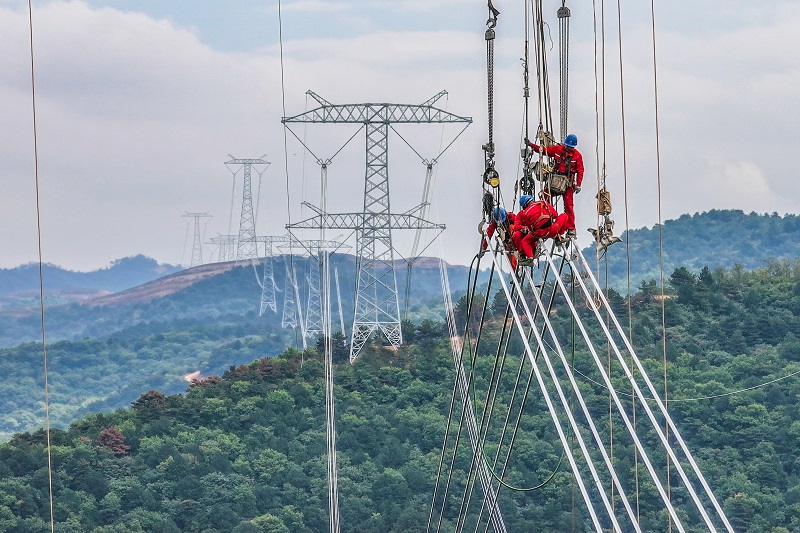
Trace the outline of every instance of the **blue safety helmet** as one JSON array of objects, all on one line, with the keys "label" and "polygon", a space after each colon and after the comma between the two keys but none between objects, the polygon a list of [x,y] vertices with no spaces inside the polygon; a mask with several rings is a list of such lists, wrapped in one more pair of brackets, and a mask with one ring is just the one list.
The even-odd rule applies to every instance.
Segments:
[{"label": "blue safety helmet", "polygon": [[574,148],[577,146],[578,142],[576,135],[572,134],[568,134],[565,139],[564,141],[564,145]]},{"label": "blue safety helmet", "polygon": [[505,222],[507,218],[507,214],[505,209],[501,207],[496,207],[493,211],[493,218],[495,222],[500,223]]},{"label": "blue safety helmet", "polygon": [[534,197],[529,195],[522,195],[519,200],[520,206],[521,208],[525,208],[530,202],[534,200]]}]

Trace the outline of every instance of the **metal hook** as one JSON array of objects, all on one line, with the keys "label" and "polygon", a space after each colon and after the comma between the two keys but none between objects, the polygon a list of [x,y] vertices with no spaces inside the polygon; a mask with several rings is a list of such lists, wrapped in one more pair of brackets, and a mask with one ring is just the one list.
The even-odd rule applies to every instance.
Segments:
[{"label": "metal hook", "polygon": [[492,0],[488,0],[488,9],[490,10],[490,14],[487,23],[487,27],[491,29],[495,27],[497,23],[497,18],[500,13],[492,4]]}]

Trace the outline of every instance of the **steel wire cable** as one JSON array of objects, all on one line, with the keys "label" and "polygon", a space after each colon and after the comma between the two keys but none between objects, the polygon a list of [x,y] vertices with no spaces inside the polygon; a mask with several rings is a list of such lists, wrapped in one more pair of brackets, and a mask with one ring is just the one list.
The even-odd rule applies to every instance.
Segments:
[{"label": "steel wire cable", "polygon": [[[624,407],[619,399],[600,358],[593,345],[586,329],[572,301],[568,298],[566,301],[591,354],[594,362],[603,378],[608,385],[618,410],[622,417],[629,434],[632,438],[636,447],[639,451],[656,488],[669,512],[678,524],[680,523],[675,510],[670,501],[641,442],[626,413]],[[586,294],[587,291],[580,276],[575,276]],[[557,283],[561,286],[562,292],[567,292],[561,279],[556,279]],[[626,368],[626,374],[634,385],[630,372]],[[552,257],[548,254],[546,260],[552,264]],[[570,263],[574,271],[575,266],[570,259]],[[604,327],[603,320],[599,320],[600,325]],[[658,432],[657,424],[655,425]]]},{"label": "steel wire cable", "polygon": [[[499,473],[495,478],[501,485],[498,489],[498,494],[501,487],[520,492],[528,492],[540,489],[552,481],[562,465],[565,454],[563,450],[557,465],[548,477],[535,487],[523,488],[512,486],[503,481],[506,469],[508,465],[521,422],[522,417],[534,375],[532,368],[528,376],[520,406],[508,446],[508,450]],[[503,424],[503,431],[499,441],[502,445],[511,414],[510,408]],[[510,305],[517,305],[516,301],[512,304],[507,304],[502,336],[505,335],[507,322],[511,313]],[[492,471],[496,470],[502,449],[499,446],[492,465]],[[520,365],[516,379],[518,383],[525,363],[524,353],[520,358]],[[552,308],[556,294],[553,290],[547,311]],[[515,387],[509,405],[512,405],[518,388]],[[508,337],[506,341],[506,351],[512,331],[508,331]],[[539,346],[533,360],[537,360],[540,353]],[[530,330],[526,339],[530,340],[532,334]],[[547,276],[545,272],[543,276],[543,283]],[[486,530],[488,533],[488,524]]]},{"label": "steel wire cable", "polygon": [[569,63],[569,12],[565,5],[565,1],[562,0],[562,10],[566,10],[566,16],[561,16],[561,10],[559,10],[559,48],[560,52],[559,57],[560,91],[560,138],[563,139],[567,136],[568,113]]},{"label": "steel wire cable", "polygon": [[33,16],[32,1],[28,0],[29,45],[30,57],[31,108],[32,114],[35,198],[36,212],[39,293],[40,307],[40,325],[42,344],[44,395],[46,451],[48,488],[49,522],[51,532],[55,531],[51,438],[50,406],[49,395],[49,378],[45,318],[45,310],[43,261],[39,167],[39,158],[38,139],[34,49],[33,34]]},{"label": "steel wire cable", "polygon": [[[453,314],[453,307],[448,290],[449,284],[446,269],[441,274],[447,313],[448,326],[451,334],[451,341],[456,371],[457,388],[461,395],[462,401],[462,417],[459,425],[458,436],[445,491],[445,502],[454,471],[454,466],[461,433],[466,421],[469,437],[474,451],[477,446],[477,428],[471,404],[469,391],[471,383],[464,373],[461,355],[467,344],[465,341],[457,342],[457,328]],[[483,468],[478,468],[478,474],[485,489],[485,495],[492,509],[490,519],[495,526],[495,531],[505,531],[505,526],[489,481],[489,476],[486,470],[486,465],[482,464]],[[444,513],[444,504],[440,515]],[[441,515],[438,526],[441,527]],[[465,490],[470,484],[469,479]],[[474,269],[470,267],[470,272]]]},{"label": "steel wire cable", "polygon": [[[571,366],[568,362],[547,314],[543,312],[542,318],[551,337],[557,354],[563,365],[575,396],[579,404],[596,443],[614,483],[618,490],[624,506],[629,515],[632,525],[636,531],[641,531],[638,522],[614,467],[612,458],[606,452],[601,438],[592,418],[591,414],[575,379],[570,370]],[[534,291],[537,307],[544,310],[544,305],[538,293]],[[555,382],[558,382],[555,371],[551,369],[551,373]],[[613,512],[613,499],[609,503],[611,512]],[[550,366],[549,360],[545,355],[545,362]],[[564,293],[565,298],[569,295]]]},{"label": "steel wire cable", "polygon": [[[443,254],[440,253],[439,265],[443,296],[445,307],[445,316],[450,336],[450,341],[454,362],[459,359],[463,344],[458,340],[452,301],[449,290],[449,282],[446,269],[441,258]],[[442,498],[442,505],[438,520],[437,532],[441,531],[443,517],[446,505],[447,496],[454,472],[454,466],[460,441],[461,432],[464,426],[463,420],[466,415],[466,403],[462,401],[462,414],[455,439],[454,451],[448,474],[448,478]],[[448,423],[446,431],[437,475],[436,488],[438,488],[441,470],[442,470],[452,416],[461,376],[456,369],[454,376],[454,388],[448,415]],[[435,506],[437,490],[433,492],[431,517]],[[428,530],[430,532],[430,518]]]},{"label": "steel wire cable", "polygon": [[[576,480],[595,529],[599,533],[603,531],[603,527],[600,522],[591,500],[574,456],[570,447],[554,405],[541,373],[533,358],[533,353],[529,345],[526,341],[520,317],[516,310],[512,308],[512,312],[517,331],[520,333],[526,353],[531,362],[535,375],[549,414],[565,450]],[[504,279],[500,277],[501,285],[508,301],[512,300],[511,292]],[[512,276],[512,283],[516,291],[519,286],[518,280]],[[591,460],[584,448],[583,449],[588,464]],[[528,317],[530,313],[525,304]],[[493,261],[498,261],[493,256]]]},{"label": "steel wire cable", "polygon": [[[469,347],[470,355],[470,372],[468,377],[466,390],[467,394],[465,401],[471,401],[472,397],[468,392],[474,389],[473,382],[474,372],[480,341],[485,314],[487,309],[486,304],[489,298],[485,298],[479,328],[474,347],[471,340],[470,329],[475,292],[477,286],[480,258],[478,258],[472,285],[468,292],[465,329],[463,348]],[[485,405],[481,423],[476,429],[475,442],[473,446],[473,453],[470,463],[468,479],[462,499],[459,511],[459,517],[456,528],[465,520],[474,486],[474,477],[478,475],[478,469],[488,468],[480,452],[482,446],[481,435],[484,417],[489,406]],[[488,499],[491,492],[491,485],[484,484],[484,493]],[[494,263],[490,275],[491,277],[494,271]],[[474,271],[470,270],[470,278]],[[463,362],[463,349],[461,358]],[[458,368],[463,368],[463,364]]]},{"label": "steel wire cable", "polygon": [[[611,503],[607,497],[593,459],[583,438],[576,420],[569,409],[569,403],[564,394],[554,367],[544,347],[544,342],[542,337],[535,328],[532,328],[538,345],[542,348],[542,358],[546,365],[558,397],[566,413],[571,428],[578,441],[582,454],[600,495],[609,517],[616,531],[621,531],[621,527],[618,522]],[[602,442],[595,428],[588,410],[576,385],[574,389],[593,434],[609,470],[613,477],[617,477],[602,444]],[[523,309],[528,320],[532,322],[532,315],[526,300],[521,298]],[[559,356],[563,358],[563,353],[551,327],[549,327],[552,336]],[[512,281],[515,290],[521,292],[521,285],[515,277]],[[537,291],[533,293],[540,308],[545,309],[540,299]],[[549,319],[543,315],[544,324],[549,325]],[[526,350],[531,357],[530,347],[526,341]],[[564,364],[568,366],[565,357]],[[532,364],[536,363],[532,360]]]},{"label": "steel wire cable", "polygon": [[[718,514],[728,530],[732,532],[733,530],[718,501],[713,493],[684,440],[678,431],[663,402],[659,397],[652,382],[647,375],[640,359],[639,359],[615,316],[611,314],[610,316],[620,337],[629,353],[641,376],[680,447],[684,455],[690,464],[695,475],[700,482]],[[690,483],[682,467],[677,461],[674,451],[666,439],[645,399],[646,399],[633,377],[629,368],[616,345],[611,342],[618,360],[629,377],[643,408],[653,424],[656,431],[679,474],[697,507],[709,527],[714,529],[705,509],[700,503],[695,490]],[[576,253],[584,267],[593,286],[597,288],[597,282],[588,266],[588,263],[579,249]],[[603,322],[599,321],[608,339],[612,338],[610,331]],[[581,277],[576,277],[585,294],[589,292]],[[598,289],[598,294],[604,305],[609,305],[605,295]],[[571,263],[575,266],[571,258]]]},{"label": "steel wire cable", "polygon": [[[743,393],[758,389],[768,385],[773,384],[800,374],[800,370],[798,370],[774,379],[753,386],[717,394],[702,396],[683,398],[670,398],[666,403],[676,403],[701,401],[719,398]],[[589,382],[604,388],[609,388],[605,385],[595,380],[586,374],[573,367],[573,371],[584,378]],[[618,391],[618,394],[629,397],[636,398],[633,394]],[[655,401],[655,398],[644,396],[647,401]]]},{"label": "steel wire cable", "polygon": [[[663,383],[665,407],[668,408],[669,389],[668,384],[668,371],[666,341],[666,313],[664,293],[663,235],[662,196],[661,177],[658,99],[657,68],[654,1],[651,0],[651,9],[653,65],[654,109],[654,115],[657,181],[658,205],[659,264],[659,269],[661,288],[661,311],[662,345]],[[669,485],[669,463],[667,463],[667,480]],[[669,428],[665,426],[665,432],[669,440]]]}]

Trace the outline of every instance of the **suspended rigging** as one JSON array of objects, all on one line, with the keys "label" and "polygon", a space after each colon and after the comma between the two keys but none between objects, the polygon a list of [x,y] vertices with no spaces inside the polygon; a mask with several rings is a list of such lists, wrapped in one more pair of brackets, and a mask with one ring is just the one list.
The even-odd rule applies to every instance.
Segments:
[{"label": "suspended rigging", "polygon": [[[586,397],[586,384],[594,382],[609,392],[608,420],[622,420],[622,434],[614,437],[641,460],[668,518],[678,531],[685,531],[688,524],[702,523],[711,531],[733,529],[634,350],[580,249],[570,240],[555,239],[550,246],[538,239],[535,257],[517,264],[519,240],[508,238],[508,232],[520,229],[502,226],[510,214],[503,206],[494,139],[494,48],[499,12],[489,0],[486,38],[488,139],[482,147],[484,154],[481,247],[472,264],[463,323],[456,323],[452,302],[447,305],[456,376],[427,530],[441,531],[445,518],[452,519],[457,531],[463,530],[474,507],[470,502],[479,486],[483,499],[474,530],[505,531],[499,496],[501,490],[532,493],[554,480],[565,458],[588,516],[585,526],[595,531],[643,531],[639,522],[638,477],[633,483],[628,472],[619,469],[619,457],[612,454]],[[520,203],[533,202],[537,187],[543,200],[561,195],[569,188],[580,189],[570,179],[570,163],[562,164],[550,147],[555,147],[548,77],[542,0],[526,1],[525,55],[522,60],[525,146],[521,152],[522,171],[514,186],[514,201],[520,192]],[[562,450],[561,459],[547,470],[548,474],[528,487],[506,478],[515,460],[515,444],[521,432],[524,412],[534,402],[543,402]],[[560,136],[568,146],[576,143],[568,133],[569,10],[563,1],[557,15],[559,20]],[[590,230],[596,240],[598,260],[619,238],[613,235],[612,207],[604,170],[598,184],[598,226]],[[542,147],[529,143],[529,13],[532,20],[539,119],[535,137]],[[483,334],[493,282],[499,282],[506,307],[499,332],[490,338]],[[479,375],[482,338],[498,342],[489,376]],[[687,499],[680,511],[671,498],[670,468],[675,470]],[[482,303],[478,293],[477,275],[483,256],[490,257],[489,277]],[[575,346],[594,363],[593,376],[575,371]],[[513,378],[503,377],[515,349],[521,349],[518,370]],[[567,312],[573,326],[571,333],[556,325],[550,316]],[[458,451],[465,428],[472,451],[467,465]],[[633,409],[638,405],[646,412],[645,423],[636,428]],[[619,395],[614,381],[630,383],[632,395]],[[605,361],[596,346],[602,343],[611,356]],[[670,458],[665,469],[652,459],[663,456]],[[466,470],[466,481],[456,483],[458,469]],[[462,487],[460,498],[449,494],[456,486]],[[534,383],[540,394],[528,395]],[[585,299],[586,310],[573,303]],[[479,383],[487,390],[479,397]],[[636,506],[631,504],[635,486]],[[530,367],[526,380],[522,369]]]}]

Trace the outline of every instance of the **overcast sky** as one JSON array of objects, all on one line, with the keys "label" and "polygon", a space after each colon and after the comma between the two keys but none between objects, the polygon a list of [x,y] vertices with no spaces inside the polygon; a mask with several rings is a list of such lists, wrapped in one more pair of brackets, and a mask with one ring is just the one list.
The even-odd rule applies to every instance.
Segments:
[{"label": "overcast sky", "polygon": [[[242,181],[224,166],[229,154],[242,158],[265,157],[272,164],[252,181],[258,234],[280,235],[286,223],[312,215],[299,202],[320,203],[319,166],[288,131],[285,151],[281,116],[294,116],[316,106],[305,94],[310,89],[333,103],[383,102],[420,104],[443,89],[449,92],[436,106],[475,121],[437,163],[432,217],[449,226],[441,240],[446,260],[466,265],[477,248],[484,144],[487,138],[485,30],[486,2],[473,0],[283,1],[280,26],[277,1],[92,0],[88,1],[34,1],[33,28],[43,261],[76,270],[94,270],[118,258],[141,253],[172,265],[191,261],[192,229],[181,215],[188,211],[212,214],[202,228],[205,241],[218,234],[238,233]],[[780,0],[770,2],[670,0],[655,3],[662,218],[667,219],[717,208],[783,214],[800,212],[800,157],[796,148],[800,118],[800,2]],[[592,2],[571,2],[571,32],[569,130],[577,135],[587,168],[583,191],[577,197],[579,239],[589,245],[600,162],[605,161],[618,233],[628,227],[652,226],[659,218],[650,2],[623,0],[621,13],[627,185],[623,180],[617,2],[606,2],[604,18],[596,1],[598,34],[605,18],[605,77],[601,66],[602,43],[594,39]],[[2,269],[37,260],[36,207],[28,13],[25,0],[0,0],[0,144]],[[518,169],[523,113],[521,62],[524,43],[524,1],[495,0],[501,15],[497,26],[495,88],[495,142],[504,195],[510,205]],[[426,160],[434,157],[460,130],[452,126],[398,126],[389,139],[391,210],[400,213],[420,203],[425,167],[407,143]],[[328,207],[331,212],[358,211],[363,205],[365,141],[362,131],[335,157],[328,171]],[[330,158],[359,129],[353,125],[293,125],[292,129],[320,158]],[[557,103],[557,1],[544,1],[555,47],[548,50],[552,95]],[[595,63],[606,88],[596,98]],[[282,26],[284,88],[282,92],[279,30]],[[533,130],[539,119],[535,98],[529,115]],[[597,103],[605,107],[605,136]],[[398,236],[402,254],[411,248]]]}]

